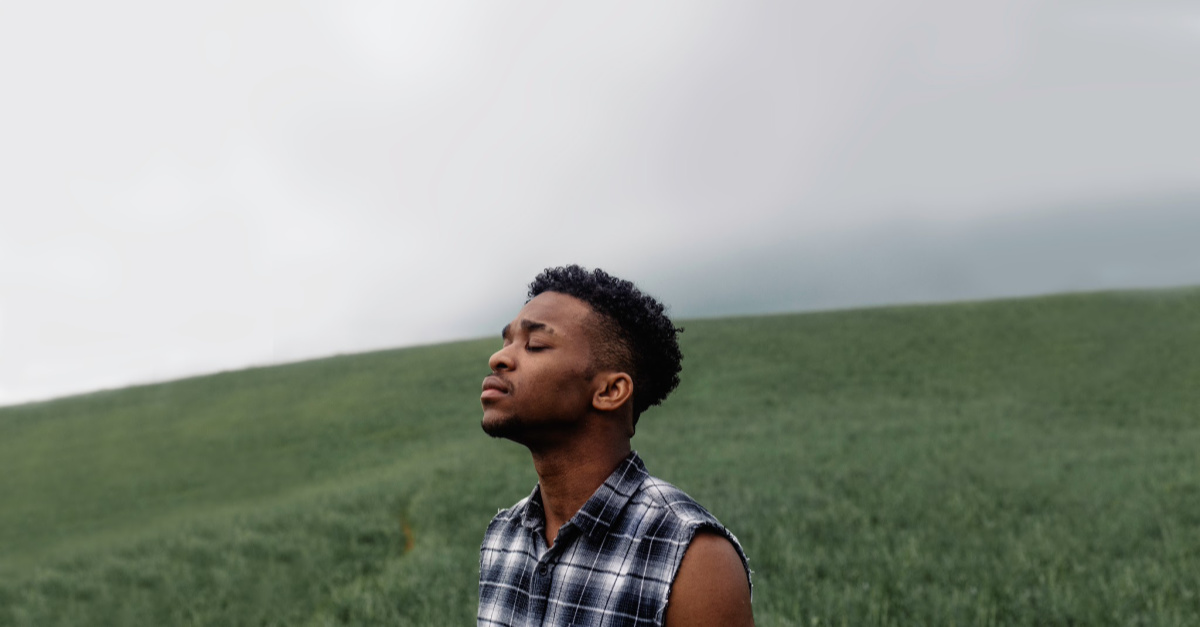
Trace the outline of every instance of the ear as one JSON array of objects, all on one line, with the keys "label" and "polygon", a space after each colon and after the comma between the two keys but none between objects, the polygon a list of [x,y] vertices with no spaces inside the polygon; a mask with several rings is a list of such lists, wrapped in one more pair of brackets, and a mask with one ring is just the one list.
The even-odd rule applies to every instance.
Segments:
[{"label": "ear", "polygon": [[631,377],[623,372],[607,372],[599,376],[599,386],[594,394],[592,402],[594,408],[599,411],[608,412],[618,409],[631,400],[633,391],[633,383]]}]

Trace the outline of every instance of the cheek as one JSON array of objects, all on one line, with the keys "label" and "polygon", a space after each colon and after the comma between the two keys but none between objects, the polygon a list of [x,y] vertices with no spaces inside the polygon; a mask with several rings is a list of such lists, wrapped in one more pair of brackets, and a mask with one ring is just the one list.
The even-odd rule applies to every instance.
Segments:
[{"label": "cheek", "polygon": [[524,402],[542,406],[552,406],[561,408],[577,404],[579,396],[586,393],[585,386],[578,375],[574,370],[564,370],[561,366],[557,368],[526,369],[523,386],[514,389],[514,394],[519,390]]},{"label": "cheek", "polygon": [[536,360],[528,360],[517,369],[520,374],[513,383],[513,396],[520,398],[522,402],[535,406],[555,407],[557,412],[567,408],[576,408],[582,403],[590,403],[591,394],[590,387],[591,379],[588,369],[591,363],[584,359],[572,359],[543,363]]},{"label": "cheek", "polygon": [[591,396],[591,378],[584,364],[573,368],[568,371],[561,373],[561,377],[558,383],[565,400],[569,399],[570,403],[578,403],[581,399],[589,400]]}]

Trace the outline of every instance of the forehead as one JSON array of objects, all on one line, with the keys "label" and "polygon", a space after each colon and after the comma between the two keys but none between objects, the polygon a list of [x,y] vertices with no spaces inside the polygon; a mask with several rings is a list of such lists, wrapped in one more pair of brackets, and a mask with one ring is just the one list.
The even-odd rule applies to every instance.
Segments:
[{"label": "forehead", "polygon": [[513,322],[519,325],[524,321],[544,324],[561,333],[583,330],[590,325],[590,316],[594,312],[588,304],[572,296],[556,292],[543,292],[524,305]]}]

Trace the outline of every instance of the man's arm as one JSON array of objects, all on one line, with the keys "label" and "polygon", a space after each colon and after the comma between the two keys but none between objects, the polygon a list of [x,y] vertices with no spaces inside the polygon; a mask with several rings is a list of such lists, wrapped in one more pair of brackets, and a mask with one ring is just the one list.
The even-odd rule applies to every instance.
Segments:
[{"label": "man's arm", "polygon": [[684,556],[670,593],[665,618],[666,627],[720,626],[736,627],[753,626],[749,582],[741,560],[733,546],[726,538],[712,531],[700,530],[693,538]]}]

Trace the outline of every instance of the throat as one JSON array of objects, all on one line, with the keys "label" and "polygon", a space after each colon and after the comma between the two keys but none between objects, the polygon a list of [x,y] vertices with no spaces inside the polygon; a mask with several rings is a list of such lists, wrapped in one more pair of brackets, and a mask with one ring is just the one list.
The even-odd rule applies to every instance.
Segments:
[{"label": "throat", "polygon": [[545,535],[547,546],[553,546],[557,540],[562,526],[568,523],[630,453],[629,443],[626,439],[621,445],[607,447],[594,445],[573,451],[558,451],[553,454],[534,454],[534,465],[538,475],[543,509],[545,518]]}]

